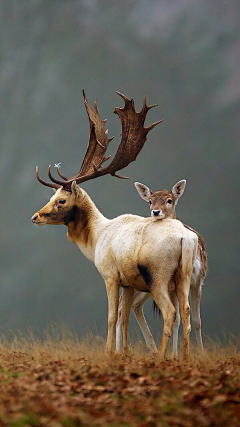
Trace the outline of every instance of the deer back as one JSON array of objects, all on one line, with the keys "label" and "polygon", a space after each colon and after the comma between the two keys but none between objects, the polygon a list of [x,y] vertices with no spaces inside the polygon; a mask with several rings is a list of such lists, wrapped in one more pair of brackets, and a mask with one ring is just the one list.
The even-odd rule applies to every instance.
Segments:
[{"label": "deer back", "polygon": [[146,285],[147,276],[152,277],[156,272],[163,278],[167,275],[166,281],[169,282],[181,259],[182,247],[182,239],[185,238],[192,240],[197,241],[195,234],[185,228],[181,222],[170,218],[165,221],[153,221],[152,218],[145,218],[134,215],[122,215],[110,221],[105,231],[103,231],[96,245],[95,260],[95,264],[98,269],[105,280],[117,278],[122,286],[127,286],[131,283],[134,288],[141,291],[149,291],[149,283]]}]

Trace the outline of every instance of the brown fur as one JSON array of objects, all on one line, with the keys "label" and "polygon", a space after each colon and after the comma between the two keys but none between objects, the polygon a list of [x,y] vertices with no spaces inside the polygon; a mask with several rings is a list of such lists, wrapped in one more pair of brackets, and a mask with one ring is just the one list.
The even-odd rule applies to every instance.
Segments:
[{"label": "brown fur", "polygon": [[[85,210],[86,209],[81,209],[81,207],[75,206],[75,211],[76,213],[74,218],[66,224],[68,227],[68,237],[70,241],[75,243],[75,242],[79,240],[81,235],[81,238],[85,244],[89,243],[92,244],[91,237],[91,228],[89,224],[90,224],[91,220],[91,213]],[[81,217],[81,222],[80,220]]]},{"label": "brown fur", "polygon": [[[152,193],[152,194],[150,198],[151,202],[150,209],[151,211],[157,209],[161,208],[165,217],[169,217],[177,220],[177,216],[175,210],[176,200],[177,200],[172,193],[167,190],[162,190]],[[169,212],[169,207],[171,207],[167,202],[168,198],[172,200],[172,205],[173,209]]]}]

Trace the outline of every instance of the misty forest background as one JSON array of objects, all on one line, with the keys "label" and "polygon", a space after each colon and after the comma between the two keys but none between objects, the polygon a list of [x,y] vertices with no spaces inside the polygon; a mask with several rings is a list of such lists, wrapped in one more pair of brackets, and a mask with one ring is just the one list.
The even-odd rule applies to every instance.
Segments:
[{"label": "misty forest background", "polygon": [[[148,139],[136,162],[130,164],[123,173],[131,179],[121,180],[108,176],[83,184],[83,188],[87,191],[103,214],[111,218],[125,212],[149,216],[149,206],[139,197],[133,185],[134,181],[143,182],[154,190],[172,187],[179,180],[185,178],[187,182],[186,190],[177,207],[177,212],[182,221],[199,231],[205,238],[208,250],[209,270],[203,291],[201,310],[204,335],[216,339],[230,333],[238,336],[240,323],[240,237],[239,233],[240,191],[239,167],[240,163],[240,25],[240,2],[234,1],[170,0],[103,0],[0,0],[0,79],[1,95],[0,184],[1,203],[0,218],[1,246],[0,327],[4,334],[33,331],[36,336],[40,335],[52,324],[67,328],[82,337],[90,332],[105,337],[107,328],[107,300],[104,282],[95,268],[66,237],[67,227],[35,227],[30,220],[31,216],[44,205],[52,194],[52,190],[39,184],[35,176],[35,165],[39,166],[41,177],[47,179],[47,165],[62,161],[62,172],[72,177],[78,170],[87,146],[89,126],[82,96],[83,87],[92,106],[97,97],[101,118],[106,118],[110,136],[115,136],[108,149],[108,154],[114,154],[120,139],[120,120],[112,112],[116,106],[123,106],[123,100],[115,93],[116,89],[134,99],[137,111],[141,110],[143,98],[146,94],[148,104],[159,104],[148,114],[146,125],[163,118],[163,123],[150,132]],[[144,311],[157,341],[160,337],[160,320],[154,318],[149,300]],[[131,317],[131,338],[141,337],[134,318]]]}]

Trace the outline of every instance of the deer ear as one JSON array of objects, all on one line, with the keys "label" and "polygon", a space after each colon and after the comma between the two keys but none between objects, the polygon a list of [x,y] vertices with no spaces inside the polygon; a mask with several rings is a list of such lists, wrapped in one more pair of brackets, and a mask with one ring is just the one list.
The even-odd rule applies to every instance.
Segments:
[{"label": "deer ear", "polygon": [[186,180],[182,180],[178,182],[173,186],[172,191],[172,193],[176,199],[177,200],[183,195],[185,188],[186,184]]},{"label": "deer ear", "polygon": [[152,194],[152,191],[146,186],[145,185],[138,182],[135,182],[134,184],[141,198],[149,202],[150,198]]},{"label": "deer ear", "polygon": [[71,191],[72,193],[76,198],[80,196],[81,194],[81,190],[79,186],[77,185],[76,181],[73,181],[71,185]]}]

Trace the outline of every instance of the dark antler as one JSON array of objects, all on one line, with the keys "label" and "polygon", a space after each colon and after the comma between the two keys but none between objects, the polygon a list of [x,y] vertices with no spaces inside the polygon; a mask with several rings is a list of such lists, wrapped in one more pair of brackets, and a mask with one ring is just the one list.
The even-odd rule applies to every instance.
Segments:
[{"label": "dark antler", "polygon": [[[44,181],[39,177],[38,166],[36,166],[36,176],[39,182],[44,185],[49,187],[54,188],[56,189],[61,187],[62,185],[54,183],[55,184],[49,183]],[[51,167],[49,164],[48,171],[48,176],[50,173],[50,167]]]},{"label": "dark antler", "polygon": [[40,179],[36,170],[37,178],[42,184],[55,188],[63,187],[66,190],[70,191],[72,182],[75,180],[78,184],[91,179],[108,174],[121,178],[125,178],[116,174],[116,172],[124,168],[130,163],[135,160],[138,154],[146,141],[148,132],[163,120],[155,122],[145,129],[144,123],[148,110],[157,105],[147,106],[145,97],[142,109],[139,113],[136,112],[133,99],[130,100],[124,95],[119,92],[116,92],[125,100],[125,106],[122,108],[115,108],[115,112],[120,118],[122,126],[121,141],[116,154],[112,161],[107,167],[103,168],[102,165],[110,156],[106,158],[105,155],[109,142],[113,139],[107,137],[108,131],[103,130],[106,120],[101,120],[97,107],[97,101],[95,101],[94,110],[92,110],[87,100],[83,90],[84,99],[84,103],[88,114],[90,126],[90,133],[88,147],[78,174],[72,177],[65,177],[57,167],[58,174],[65,181],[60,181],[52,177],[49,165],[48,175],[53,184],[47,183]]},{"label": "dark antler", "polygon": [[103,163],[112,156],[106,158],[105,155],[109,143],[114,137],[108,139],[108,130],[104,131],[104,126],[107,120],[101,120],[97,107],[97,99],[94,105],[94,110],[92,110],[88,101],[85,95],[85,93],[83,90],[84,102],[89,119],[90,129],[89,140],[88,147],[83,160],[79,173],[74,177],[66,177],[60,173],[59,167],[57,170],[60,176],[67,181],[77,177],[82,176],[88,175],[95,172]]}]

